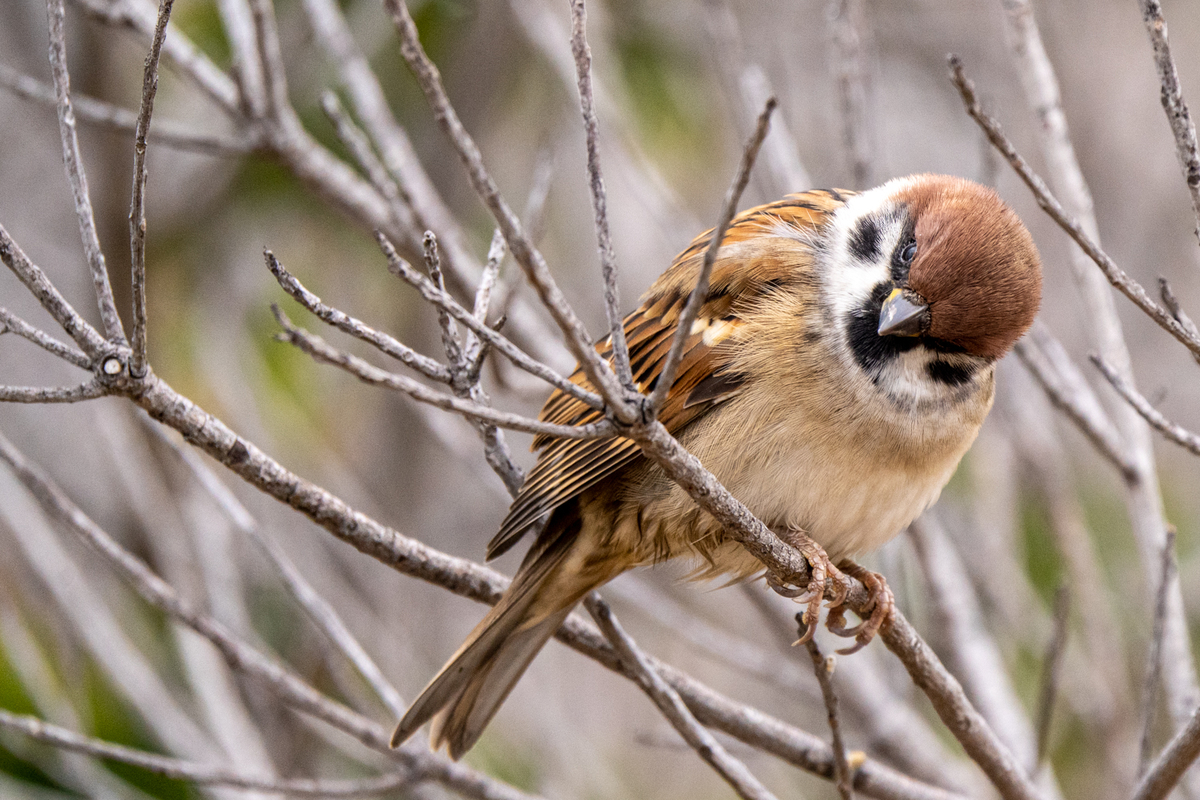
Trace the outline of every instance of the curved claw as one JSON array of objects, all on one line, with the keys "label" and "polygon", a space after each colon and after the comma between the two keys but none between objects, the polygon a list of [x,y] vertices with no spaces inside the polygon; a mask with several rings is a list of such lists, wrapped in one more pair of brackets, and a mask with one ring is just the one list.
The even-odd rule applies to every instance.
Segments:
[{"label": "curved claw", "polygon": [[894,596],[883,577],[847,560],[839,565],[844,573],[859,579],[867,589],[870,597],[869,603],[864,610],[868,612],[859,624],[850,628],[845,627],[844,606],[839,606],[830,610],[827,625],[828,629],[837,635],[855,638],[856,644],[836,652],[846,655],[856,652],[866,646],[875,636],[891,616],[895,606]]}]

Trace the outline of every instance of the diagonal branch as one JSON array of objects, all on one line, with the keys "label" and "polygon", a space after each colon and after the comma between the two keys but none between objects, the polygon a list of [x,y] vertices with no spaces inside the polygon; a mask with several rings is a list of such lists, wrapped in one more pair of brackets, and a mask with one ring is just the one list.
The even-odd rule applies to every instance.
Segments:
[{"label": "diagonal branch", "polygon": [[756,128],[744,148],[738,169],[724,199],[720,218],[717,225],[711,232],[711,237],[705,253],[697,281],[679,318],[672,344],[662,367],[655,390],[650,396],[648,404],[655,414],[662,406],[670,389],[683,354],[684,345],[691,334],[691,328],[707,295],[710,275],[726,231],[734,215],[742,193],[747,185],[752,167],[768,130],[770,118],[777,105],[776,98],[770,97],[757,118]]},{"label": "diagonal branch", "polygon": [[145,194],[148,173],[146,163],[147,140],[158,82],[158,65],[174,0],[160,0],[159,12],[151,48],[145,63],[141,105],[137,120],[134,149],[134,172],[129,221],[130,229],[133,308],[133,331],[131,347],[130,373],[136,377],[144,376],[147,366],[147,333],[145,239],[146,235]]},{"label": "diagonal branch", "polygon": [[339,367],[366,383],[399,391],[421,402],[461,414],[469,419],[479,420],[510,429],[568,439],[594,439],[614,436],[616,429],[614,425],[606,420],[581,426],[559,425],[537,421],[515,414],[500,411],[471,401],[437,392],[410,378],[380,369],[355,356],[336,350],[319,337],[295,326],[277,306],[272,306],[275,316],[284,331],[281,337],[319,361]]},{"label": "diagonal branch", "polygon": [[501,334],[463,307],[450,295],[436,286],[404,260],[384,235],[379,233],[377,239],[388,261],[389,270],[417,289],[425,300],[444,310],[482,339],[510,359],[515,365],[595,409],[602,409],[605,401],[599,396],[566,379],[548,366],[532,358]]},{"label": "diagonal branch", "polygon": [[1200,436],[1171,421],[1151,405],[1148,400],[1115,371],[1104,359],[1097,355],[1092,355],[1091,360],[1118,393],[1156,430],[1169,440],[1179,445],[1195,455],[1200,455]]},{"label": "diagonal branch", "polygon": [[263,252],[269,269],[284,290],[295,300],[323,321],[352,336],[370,344],[383,353],[393,358],[430,379],[448,384],[451,378],[449,369],[435,360],[413,350],[389,335],[376,330],[359,320],[325,304],[280,264],[272,252],[268,250]]},{"label": "diagonal branch", "polygon": [[11,332],[35,344],[56,356],[83,369],[91,370],[91,360],[82,352],[50,336],[43,331],[31,325],[4,308],[0,306],[0,334]]},{"label": "diagonal branch", "polygon": [[65,168],[72,193],[85,254],[89,267],[105,336],[111,342],[124,344],[125,339],[124,331],[117,311],[104,256],[100,246],[86,175],[79,148],[75,116],[70,97],[70,81],[66,58],[64,23],[65,14],[63,0],[46,0],[50,39],[49,52],[51,68],[57,96],[59,123]]},{"label": "diagonal branch", "polygon": [[637,684],[642,688],[684,740],[745,800],[775,800],[775,796],[760,783],[741,761],[731,756],[712,734],[699,724],[677,693],[654,669],[645,655],[618,622],[607,603],[593,592],[585,601],[589,611]]}]

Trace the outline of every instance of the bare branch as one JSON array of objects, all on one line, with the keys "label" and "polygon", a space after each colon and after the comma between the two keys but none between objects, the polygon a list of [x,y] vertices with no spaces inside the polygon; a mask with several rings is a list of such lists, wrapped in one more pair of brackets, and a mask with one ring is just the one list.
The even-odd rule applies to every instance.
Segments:
[{"label": "bare branch", "polygon": [[[190,39],[176,28],[172,28],[171,35],[164,44],[164,54],[173,64],[177,70],[192,80],[194,84],[231,117],[240,118],[242,109],[239,89],[232,79],[212,62]],[[108,25],[128,28],[137,32],[148,42],[153,38],[157,16],[154,4],[149,0],[72,0],[78,5]]]},{"label": "bare branch", "polygon": [[747,185],[752,167],[768,130],[771,116],[777,105],[776,98],[770,97],[757,119],[755,130],[744,148],[741,161],[724,199],[718,224],[710,233],[710,238],[696,283],[679,317],[671,347],[661,369],[656,386],[647,403],[655,416],[662,406],[670,389],[683,354],[684,345],[692,333],[691,328],[707,295],[710,275],[727,228],[732,220],[742,193]]},{"label": "bare branch", "polygon": [[1111,284],[1194,354],[1200,355],[1200,339],[1192,335],[1166,310],[1153,301],[1144,288],[1116,265],[1112,260],[1083,230],[1079,222],[1069,216],[1041,178],[1035,174],[1004,134],[995,120],[983,111],[976,96],[972,82],[965,76],[961,62],[957,56],[951,56],[950,62],[952,78],[962,97],[968,113],[980,126],[994,146],[1005,158],[1033,193],[1038,204],[1080,247],[1099,268]]},{"label": "bare branch", "polygon": [[497,331],[477,319],[448,294],[435,286],[402,258],[388,239],[381,234],[377,234],[377,239],[388,261],[389,270],[418,290],[424,299],[443,309],[481,338],[509,358],[515,365],[596,409],[603,409],[604,402],[601,397],[568,380],[549,367],[533,359]]},{"label": "bare branch", "polygon": [[439,362],[413,350],[389,335],[372,328],[361,321],[323,303],[320,298],[311,292],[283,267],[271,251],[265,250],[264,255],[269,269],[284,290],[295,300],[323,321],[352,336],[370,344],[380,351],[432,380],[448,384],[451,379],[450,370]]},{"label": "bare branch", "polygon": [[401,772],[368,779],[335,781],[306,779],[284,780],[248,776],[217,767],[211,767],[179,759],[159,755],[85,736],[31,716],[14,714],[0,708],[0,727],[64,750],[132,765],[151,772],[202,786],[225,786],[262,791],[275,794],[321,797],[359,797],[380,794],[413,784],[413,775]]},{"label": "bare branch", "polygon": [[507,252],[507,248],[504,240],[502,231],[496,228],[489,246],[487,259],[476,292],[472,313],[479,322],[485,323],[488,315],[492,292],[498,278],[500,267]]},{"label": "bare branch", "polygon": [[1170,49],[1167,26],[1159,0],[1137,0],[1154,52],[1154,58],[1161,84],[1160,100],[1176,142],[1176,151],[1185,182],[1190,193],[1197,225],[1194,232],[1200,241],[1200,148],[1198,148],[1196,128],[1181,90],[1177,68]]},{"label": "bare branch", "polygon": [[591,343],[592,339],[557,285],[542,255],[528,238],[519,221],[499,192],[497,186],[485,167],[479,150],[459,119],[447,96],[438,71],[421,46],[415,25],[403,0],[385,0],[385,6],[391,14],[401,39],[401,53],[416,77],[440,127],[455,149],[467,170],[472,185],[497,222],[514,258],[524,271],[547,309],[565,336],[568,348],[593,386],[597,388],[613,414],[625,424],[636,422],[639,412],[624,400],[624,390]]},{"label": "bare branch", "polygon": [[[830,728],[834,761],[835,783],[840,796],[845,800],[853,800],[853,770],[849,762],[842,737],[838,711],[838,700],[831,680],[836,664],[836,657],[832,655],[824,658],[814,637],[805,642],[826,708]],[[800,627],[800,634],[804,636],[807,626],[802,613],[797,615],[797,622]]]},{"label": "bare branch", "polygon": [[331,347],[319,337],[295,326],[277,306],[273,306],[276,318],[284,329],[283,338],[318,360],[341,368],[366,383],[399,391],[421,402],[506,428],[561,438],[580,439],[604,438],[615,435],[615,427],[607,420],[582,426],[557,425],[529,419],[516,414],[498,411],[490,407],[432,390],[412,379],[380,369],[356,357]]},{"label": "bare branch", "polygon": [[91,359],[79,350],[57,340],[13,314],[4,307],[0,307],[0,335],[11,332],[39,346],[58,357],[83,369],[91,370]]},{"label": "bare branch", "polygon": [[85,320],[78,313],[61,294],[41,269],[32,263],[4,228],[0,224],[0,258],[77,344],[91,359],[96,359],[109,350],[109,345],[97,331]]},{"label": "bare branch", "polygon": [[1059,343],[1043,325],[1035,324],[1027,338],[1016,345],[1014,351],[1043,389],[1053,405],[1064,413],[1107,460],[1116,466],[1126,480],[1135,479],[1137,472],[1118,431],[1082,375]]},{"label": "bare branch", "polygon": [[[218,156],[247,154],[262,147],[256,136],[244,134],[231,136],[195,132],[188,124],[172,121],[159,121],[147,139],[149,144]],[[137,125],[136,113],[104,101],[76,94],[72,97],[73,107],[79,120],[103,126],[117,131],[134,133]],[[0,87],[6,88],[20,98],[54,107],[57,103],[54,87],[17,71],[6,65],[0,63]]]},{"label": "bare branch", "polygon": [[124,331],[116,308],[105,260],[99,243],[86,175],[79,148],[75,117],[70,96],[70,80],[66,60],[63,0],[47,0],[50,41],[49,49],[51,68],[56,91],[59,122],[65,168],[73,197],[84,250],[91,274],[105,337],[113,343],[125,343]]},{"label": "bare branch", "polygon": [[604,289],[604,306],[610,330],[609,340],[612,347],[612,363],[618,380],[628,390],[634,390],[628,350],[623,324],[624,316],[620,301],[617,267],[608,225],[606,191],[600,166],[598,125],[592,88],[591,65],[591,52],[586,37],[586,0],[571,0],[572,31],[571,42],[577,76],[577,85],[584,124],[587,154],[587,165]]},{"label": "bare branch", "polygon": [[775,796],[753,776],[743,763],[729,754],[713,735],[700,725],[677,693],[656,671],[629,635],[623,629],[606,602],[593,592],[585,601],[589,611],[614,648],[632,677],[647,694],[680,735],[734,790],[743,800],[774,800]]},{"label": "bare branch", "polygon": [[131,347],[130,373],[135,377],[143,377],[147,367],[147,328],[145,254],[146,221],[145,212],[145,191],[148,174],[146,163],[146,146],[158,81],[158,69],[162,46],[174,0],[160,0],[158,18],[150,51],[146,59],[140,111],[137,120],[134,149],[134,174],[129,219],[130,229],[133,302],[133,331]]},{"label": "bare branch", "polygon": [[1065,584],[1058,587],[1055,596],[1053,620],[1053,631],[1044,656],[1040,687],[1038,696],[1036,726],[1037,735],[1036,744],[1036,762],[1032,771],[1036,772],[1046,760],[1048,753],[1049,739],[1055,703],[1057,698],[1062,659],[1065,650],[1071,602],[1070,592]]},{"label": "bare branch", "polygon": [[1168,592],[1176,570],[1175,557],[1176,530],[1171,526],[1167,531],[1166,542],[1162,551],[1160,580],[1155,595],[1154,613],[1151,637],[1147,650],[1142,693],[1142,727],[1139,751],[1138,774],[1144,777],[1152,756],[1152,735],[1158,698],[1158,691],[1162,673],[1162,651]]},{"label": "bare branch", "polygon": [[1200,455],[1200,436],[1169,420],[1152,406],[1146,399],[1114,370],[1112,366],[1097,355],[1092,355],[1091,359],[1104,376],[1118,393],[1156,430],[1169,440],[1179,445],[1195,455]]},{"label": "bare branch", "polygon": [[0,386],[0,402],[10,402],[36,404],[71,403],[94,399],[110,394],[109,389],[95,380],[73,387],[46,387]]}]

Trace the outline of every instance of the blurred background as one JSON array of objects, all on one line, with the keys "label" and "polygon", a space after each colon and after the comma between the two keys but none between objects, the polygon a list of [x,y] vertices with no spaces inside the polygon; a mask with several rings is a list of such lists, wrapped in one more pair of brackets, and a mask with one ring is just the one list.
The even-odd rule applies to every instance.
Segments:
[{"label": "blurred background", "polygon": [[[794,147],[774,131],[741,206],[812,187],[865,188],[911,172],[946,172],[993,184],[1026,220],[1043,255],[1048,279],[1041,318],[1108,402],[1114,397],[1088,362],[1087,314],[1069,270],[1069,240],[1042,213],[1007,165],[994,158],[947,77],[946,53],[959,53],[983,100],[1037,171],[1043,171],[1036,126],[1012,61],[1001,0],[865,2],[861,24],[866,131],[858,168],[846,144],[834,39],[836,2],[605,1],[588,5],[611,224],[627,309],[693,236],[712,225],[757,110],[741,81],[775,92]],[[360,383],[278,342],[269,304],[278,301],[300,325],[320,327],[284,295],[262,263],[265,247],[322,299],[440,359],[436,314],[388,272],[368,226],[312,191],[277,158],[261,153],[203,153],[151,145],[148,199],[150,358],[156,373],[291,469],[394,528],[452,554],[479,560],[508,503],[468,423]],[[1056,587],[1069,582],[1058,527],[1074,518],[1094,553],[1097,585],[1073,589],[1064,683],[1053,717],[1048,751],[1061,797],[1125,796],[1106,771],[1132,775],[1144,705],[1141,690],[1153,590],[1138,559],[1120,477],[1049,404],[1022,364],[1007,359],[995,412],[928,523],[957,550],[1021,712],[1034,721]],[[171,751],[136,696],[160,691],[230,752],[198,676],[221,663],[146,607],[90,552],[56,533],[8,473],[0,477],[0,706],[132,745]],[[223,517],[127,401],[110,398],[72,406],[0,406],[0,429],[65,487],[81,507],[188,596],[277,652],[315,684],[391,725],[388,714],[290,600],[268,560]],[[554,274],[594,335],[605,327],[565,2],[432,0],[410,3],[424,43],[511,206],[547,191],[534,229]],[[1053,0],[1036,8],[1107,253],[1147,288],[1166,276],[1186,309],[1200,309],[1200,253],[1145,31],[1134,0]],[[549,797],[726,798],[730,790],[694,757],[636,687],[555,643],[539,656],[466,763]],[[669,565],[622,578],[606,592],[628,629],[648,650],[734,696],[826,738],[825,717],[805,654],[791,650],[743,589],[675,583],[682,569]],[[340,614],[407,699],[413,697],[483,614],[483,607],[397,573],[335,540],[297,513],[217,472]],[[96,315],[67,184],[54,108],[0,89],[0,222],[89,319]],[[395,33],[378,0],[339,2],[430,178],[483,260],[493,229],[399,56]],[[0,795],[189,798],[201,791],[130,768],[79,761],[11,734],[0,734]],[[230,675],[254,756],[286,775],[356,775],[378,762]],[[83,1],[66,6],[72,91],[136,110],[146,46],[141,37],[85,15]],[[127,309],[132,135],[81,122],[83,153],[119,307]],[[1179,424],[1200,428],[1200,382],[1190,355],[1123,299],[1116,301],[1142,393]],[[340,83],[298,0],[275,2],[292,101],[311,136],[345,157],[318,99]],[[1184,600],[1194,632],[1200,617],[1200,473],[1191,454],[1155,439],[1165,515],[1176,527]],[[879,645],[842,662],[843,693],[875,685],[928,722],[930,764],[946,761],[945,781],[973,793],[987,792],[889,654]],[[46,8],[36,0],[0,3],[0,65],[48,83]],[[907,615],[939,646],[936,618],[910,538],[903,536],[867,563],[887,574]],[[237,125],[168,65],[163,71],[154,121],[231,136]],[[83,376],[13,336],[0,338],[0,383],[76,384]],[[177,0],[172,22],[222,69],[233,59],[216,0]],[[1200,99],[1200,3],[1164,3],[1184,91]],[[762,754],[733,748],[758,775],[784,796],[836,797],[833,786]],[[534,414],[547,390],[522,374],[497,367],[484,382],[498,407]],[[0,275],[0,305],[49,330],[50,320],[9,272]],[[1105,664],[1084,655],[1081,601],[1108,624]],[[886,740],[848,710],[849,746],[887,760]],[[555,337],[528,334],[523,342],[562,371],[572,363]],[[522,299],[535,300],[509,260],[501,276]],[[527,466],[529,437],[509,434],[514,451]],[[1104,673],[1104,710],[1088,670]],[[1160,712],[1154,743],[1170,734],[1169,718]],[[318,331],[355,353],[365,351],[333,333]],[[769,596],[780,620],[796,610]],[[511,573],[516,553],[497,565]]]}]

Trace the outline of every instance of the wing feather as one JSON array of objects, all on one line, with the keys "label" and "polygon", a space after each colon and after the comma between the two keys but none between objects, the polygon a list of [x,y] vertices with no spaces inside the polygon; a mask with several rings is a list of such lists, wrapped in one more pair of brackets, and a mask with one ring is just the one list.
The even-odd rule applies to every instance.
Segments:
[{"label": "wing feather", "polygon": [[[745,211],[728,227],[710,281],[710,291],[685,344],[683,360],[658,418],[673,434],[741,391],[745,377],[730,368],[741,315],[764,297],[801,277],[796,263],[783,259],[754,259],[737,246],[768,234],[804,241],[815,240],[815,234],[852,193],[818,189]],[[618,437],[604,440],[560,440],[540,434],[532,446],[540,455],[495,537],[488,545],[489,560],[510,549],[539,518],[642,457],[638,446],[630,440]],[[635,384],[641,392],[652,391],[673,340],[678,319],[695,283],[712,230],[698,236],[644,295],[640,306],[623,321]],[[556,389],[544,406],[538,419],[558,424],[579,425],[603,419],[603,413]],[[583,387],[595,391],[578,368],[570,380]],[[604,358],[611,359],[611,346],[606,337],[596,348]]]}]

